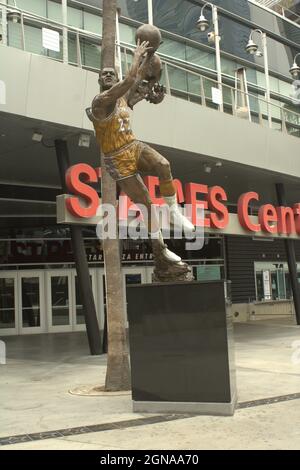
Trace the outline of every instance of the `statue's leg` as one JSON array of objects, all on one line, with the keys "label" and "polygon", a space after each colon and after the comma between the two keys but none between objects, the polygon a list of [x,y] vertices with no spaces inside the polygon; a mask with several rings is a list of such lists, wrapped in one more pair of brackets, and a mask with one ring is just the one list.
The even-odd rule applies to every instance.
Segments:
[{"label": "statue's leg", "polygon": [[157,216],[152,206],[152,202],[147,188],[139,175],[135,175],[118,181],[119,188],[127,194],[131,201],[137,204],[143,204],[146,208],[148,212],[148,232],[150,233],[153,252],[156,261],[168,265],[177,265],[178,269],[183,269],[184,263],[181,262],[181,258],[169,250],[164,243]]},{"label": "statue's leg", "polygon": [[148,175],[158,176],[160,184],[160,193],[170,208],[170,215],[171,223],[177,227],[180,227],[187,234],[195,230],[194,226],[187,218],[183,216],[178,206],[175,186],[174,186],[172,174],[169,161],[155,150],[144,143],[138,162],[138,170],[142,173]]}]

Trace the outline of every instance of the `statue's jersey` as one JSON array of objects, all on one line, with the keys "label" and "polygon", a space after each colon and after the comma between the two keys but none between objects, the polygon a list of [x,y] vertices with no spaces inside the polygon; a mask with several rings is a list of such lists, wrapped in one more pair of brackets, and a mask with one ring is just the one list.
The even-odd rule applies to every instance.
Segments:
[{"label": "statue's jersey", "polygon": [[105,119],[98,121],[88,109],[88,114],[94,125],[97,140],[104,154],[104,160],[105,166],[111,177],[117,181],[138,174],[138,161],[144,145],[136,139],[130,126],[130,119],[129,108],[124,97],[117,100],[114,112]]},{"label": "statue's jersey", "polygon": [[125,99],[121,97],[117,102],[114,112],[104,120],[99,121],[95,120],[94,124],[97,140],[101,145],[104,155],[110,155],[121,150],[123,148],[136,141],[136,137],[134,135],[130,126],[130,119],[129,108]]}]

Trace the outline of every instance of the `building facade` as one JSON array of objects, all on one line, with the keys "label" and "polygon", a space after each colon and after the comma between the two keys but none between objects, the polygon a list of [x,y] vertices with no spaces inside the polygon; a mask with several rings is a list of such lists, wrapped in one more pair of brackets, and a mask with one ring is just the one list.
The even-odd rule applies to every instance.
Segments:
[{"label": "building facade", "polygon": [[[138,104],[133,117],[134,129],[140,139],[154,146],[170,160],[174,175],[184,185],[190,182],[208,187],[221,186],[226,191],[228,212],[236,215],[238,200],[243,193],[253,191],[259,195],[259,203],[252,201],[248,212],[256,217],[262,204],[278,205],[276,184],[284,185],[287,207],[300,202],[299,180],[300,168],[298,153],[300,133],[300,113],[297,84],[288,72],[300,48],[300,27],[296,4],[290,9],[294,16],[279,10],[274,11],[254,1],[241,0],[213,1],[218,9],[221,55],[222,94],[220,102],[216,50],[207,33],[195,27],[205,1],[197,0],[120,0],[119,34],[119,65],[124,76],[130,64],[136,31],[141,23],[151,21],[162,30],[163,42],[159,50],[163,63],[163,81],[168,96],[158,108],[145,103]],[[99,156],[92,128],[84,113],[97,91],[97,75],[100,63],[102,24],[102,2],[98,0],[0,0],[0,7],[0,295],[0,335],[84,330],[84,319],[68,226],[56,223],[56,197],[62,193],[54,146],[54,139],[67,139],[72,164],[87,163],[93,167],[99,167]],[[262,315],[293,314],[292,289],[284,237],[258,237],[250,234],[216,232],[206,232],[203,250],[186,251],[184,241],[169,240],[170,246],[193,266],[195,278],[201,280],[226,278],[232,282],[233,313],[238,320],[245,320]],[[83,231],[99,324],[103,330],[105,311],[105,285],[102,247],[93,226],[85,226]],[[122,257],[124,283],[152,282],[152,254],[148,242],[124,241]],[[247,54],[246,47],[252,30],[266,32],[269,73],[269,82],[266,78],[265,56]],[[300,241],[294,241],[300,276]],[[211,8],[205,6],[205,14],[211,22]],[[252,36],[261,48],[260,32]],[[197,197],[205,199],[205,192]]]}]

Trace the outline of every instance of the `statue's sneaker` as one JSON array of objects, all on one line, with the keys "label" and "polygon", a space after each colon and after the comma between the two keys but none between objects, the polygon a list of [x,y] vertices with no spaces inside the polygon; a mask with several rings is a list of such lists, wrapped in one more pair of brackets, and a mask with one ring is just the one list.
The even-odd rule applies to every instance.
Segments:
[{"label": "statue's sneaker", "polygon": [[178,205],[176,193],[174,196],[164,197],[165,202],[169,206],[170,216],[170,224],[175,228],[182,231],[183,233],[188,234],[196,231],[195,227],[192,222],[189,221],[188,218],[184,216],[182,212],[182,208]]},{"label": "statue's sneaker", "polygon": [[170,222],[175,228],[180,229],[186,234],[190,233],[195,232],[195,226],[189,221],[187,217],[186,217],[182,214],[178,205],[176,203],[176,207],[175,205],[171,207],[170,208]]},{"label": "statue's sneaker", "polygon": [[166,260],[164,261],[176,263],[181,261],[182,260],[181,257],[180,257],[171,251],[165,246],[165,247],[161,252],[160,256]]},{"label": "statue's sneaker", "polygon": [[152,241],[152,246],[154,257],[159,259],[160,261],[168,263],[177,263],[182,261],[181,257],[180,257],[167,248],[167,244],[166,246],[162,237],[161,232],[159,232],[159,234],[158,238],[153,236]]}]

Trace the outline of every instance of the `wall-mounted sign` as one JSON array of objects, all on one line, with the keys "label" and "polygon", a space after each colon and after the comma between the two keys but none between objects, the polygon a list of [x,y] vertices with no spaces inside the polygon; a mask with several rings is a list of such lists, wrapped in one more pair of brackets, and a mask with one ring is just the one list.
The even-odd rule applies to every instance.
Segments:
[{"label": "wall-mounted sign", "polygon": [[216,265],[207,265],[203,266],[198,266],[196,270],[197,274],[197,280],[202,281],[222,280],[221,279],[221,267]]},{"label": "wall-mounted sign", "polygon": [[[59,264],[64,263],[74,263],[74,255],[71,240],[67,239],[58,240],[36,239],[31,240],[23,241],[22,240],[0,241],[0,266],[3,265],[41,264],[55,263]],[[122,261],[126,262],[148,262],[152,260],[153,256],[150,245],[143,243],[129,242],[122,250]],[[98,239],[84,239],[87,261],[91,263],[103,263],[104,261],[102,246]]]},{"label": "wall-mounted sign", "polygon": [[46,28],[42,28],[42,43],[44,48],[57,52],[60,52],[60,37],[59,32]]},{"label": "wall-mounted sign", "polygon": [[211,88],[212,98],[213,103],[214,103],[218,105],[222,105],[223,103],[222,91],[220,89],[216,88]]},{"label": "wall-mounted sign", "polygon": [[271,300],[271,286],[270,271],[268,270],[264,270],[263,273],[263,281],[264,299],[267,300]]}]

